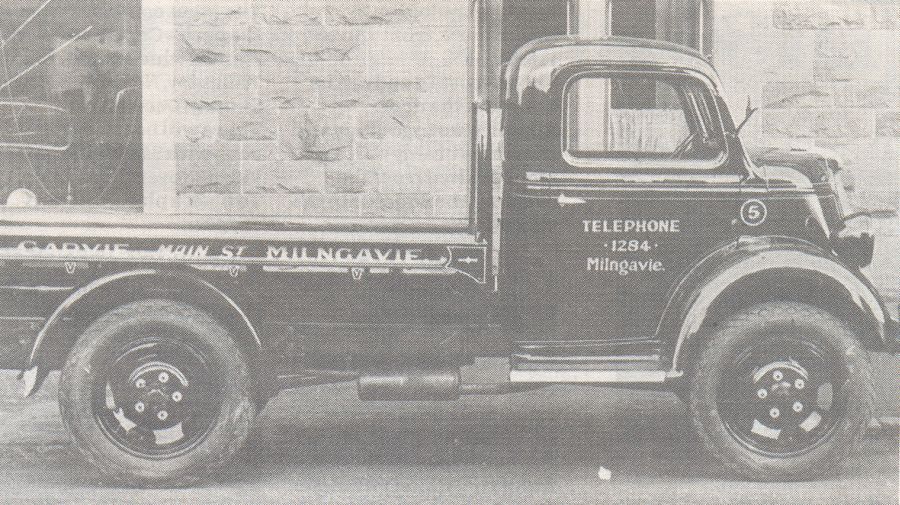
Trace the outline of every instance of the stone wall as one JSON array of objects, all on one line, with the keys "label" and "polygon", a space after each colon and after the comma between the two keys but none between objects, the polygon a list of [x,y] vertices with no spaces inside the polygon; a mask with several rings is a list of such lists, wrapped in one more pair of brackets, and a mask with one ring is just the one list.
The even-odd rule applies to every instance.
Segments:
[{"label": "stone wall", "polygon": [[841,156],[854,187],[852,195],[857,209],[878,211],[878,249],[871,273],[880,290],[889,297],[892,308],[896,308],[900,281],[900,227],[895,215],[900,203],[900,3],[896,0],[715,0],[715,40],[713,48],[714,62],[722,77],[730,106],[738,121],[742,119],[747,97],[762,108],[745,130],[745,143],[757,146],[816,147],[834,150]]},{"label": "stone wall", "polygon": [[857,203],[870,210],[896,210],[900,201],[900,11],[895,0],[783,1],[759,0],[751,1],[721,0],[716,2],[714,60],[722,76],[734,111],[741,117],[747,95],[762,108],[757,119],[746,128],[748,141],[768,146],[815,146],[834,150],[840,154],[856,182]]},{"label": "stone wall", "polygon": [[[470,8],[468,0],[179,0],[173,3],[174,98],[172,108],[176,184],[147,184],[148,188],[169,187],[170,199],[148,194],[148,202],[169,201],[168,211],[201,213],[345,217],[465,219],[469,211],[469,68]],[[145,17],[145,37],[160,27]],[[164,170],[146,177],[174,177]]]}]

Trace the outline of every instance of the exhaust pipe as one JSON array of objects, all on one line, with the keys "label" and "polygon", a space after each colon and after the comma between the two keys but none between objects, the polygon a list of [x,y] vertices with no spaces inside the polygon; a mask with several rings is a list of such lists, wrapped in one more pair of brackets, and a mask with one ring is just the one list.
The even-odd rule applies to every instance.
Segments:
[{"label": "exhaust pipe", "polygon": [[385,372],[380,371],[361,375],[357,380],[360,399],[366,401],[444,401],[457,400],[460,395],[460,372],[458,368],[454,370],[429,370],[419,371]]}]

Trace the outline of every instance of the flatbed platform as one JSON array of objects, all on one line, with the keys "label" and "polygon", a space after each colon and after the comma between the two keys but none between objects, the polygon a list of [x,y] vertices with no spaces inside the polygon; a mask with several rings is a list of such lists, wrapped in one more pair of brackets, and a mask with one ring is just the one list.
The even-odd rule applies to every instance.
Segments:
[{"label": "flatbed platform", "polygon": [[148,218],[139,212],[140,224],[125,223],[122,214],[104,216],[93,213],[74,215],[56,225],[29,221],[25,218],[38,215],[27,212],[5,213],[0,216],[0,261],[29,265],[53,263],[64,264],[68,270],[74,271],[91,263],[123,263],[148,266],[180,264],[203,270],[222,270],[236,276],[251,268],[280,273],[329,272],[348,272],[357,277],[370,273],[385,274],[397,271],[407,274],[462,274],[481,284],[486,284],[488,275],[488,245],[471,233],[455,231],[397,230],[308,229],[300,226],[271,226],[267,229],[249,227],[239,221],[224,219],[196,219],[166,220],[159,216]]}]

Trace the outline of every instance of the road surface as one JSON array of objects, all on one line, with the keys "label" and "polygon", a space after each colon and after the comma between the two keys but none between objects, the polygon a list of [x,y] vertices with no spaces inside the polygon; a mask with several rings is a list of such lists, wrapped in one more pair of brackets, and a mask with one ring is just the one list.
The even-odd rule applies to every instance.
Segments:
[{"label": "road surface", "polygon": [[[743,482],[725,472],[696,446],[680,402],[669,394],[561,387],[501,397],[471,397],[455,403],[361,403],[351,385],[336,385],[282,393],[262,412],[248,447],[231,470],[199,488],[174,490],[135,490],[105,486],[71,451],[57,411],[53,379],[37,399],[21,400],[11,374],[0,378],[0,497],[6,503],[340,503],[531,504],[621,503],[898,504],[898,439],[895,432],[867,438],[861,450],[842,467],[841,474],[818,482],[773,484]],[[610,481],[597,477],[601,466],[611,471]]]}]

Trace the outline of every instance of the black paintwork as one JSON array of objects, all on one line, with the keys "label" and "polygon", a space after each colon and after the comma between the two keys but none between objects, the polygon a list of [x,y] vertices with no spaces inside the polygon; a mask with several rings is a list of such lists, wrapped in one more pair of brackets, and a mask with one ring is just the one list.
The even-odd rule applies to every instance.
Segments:
[{"label": "black paintwork", "polygon": [[[128,297],[149,295],[179,297],[218,309],[220,317],[240,322],[244,315],[257,333],[266,369],[274,373],[306,368],[339,370],[433,368],[459,365],[474,356],[507,356],[526,343],[586,354],[663,353],[662,363],[674,366],[694,335],[686,322],[694,314],[715,317],[722,303],[697,308],[704,298],[746,260],[772,251],[798,258],[797,269],[787,266],[720,286],[730,309],[768,297],[801,299],[820,288],[816,301],[851,319],[872,336],[873,349],[893,332],[879,301],[873,306],[858,301],[878,296],[859,271],[832,252],[833,233],[843,218],[820,160],[797,153],[777,158],[770,152],[760,168],[746,156],[721,96],[716,72],[698,53],[670,44],[614,38],[596,41],[554,36],[525,46],[513,59],[508,72],[504,119],[505,161],[499,275],[496,281],[487,267],[491,245],[490,148],[481,144],[476,151],[476,234],[482,245],[347,244],[311,243],[299,246],[362,248],[417,248],[416,258],[436,262],[436,269],[453,275],[419,275],[400,263],[332,262],[341,272],[305,272],[290,268],[317,264],[265,258],[266,242],[181,240],[180,244],[221,250],[226,246],[247,246],[247,257],[176,258],[93,256],[82,251],[63,252],[54,257],[26,254],[63,240],[37,239],[25,233],[0,237],[5,254],[0,279],[0,365],[8,368],[55,367],[86,318]],[[638,173],[568,165],[560,147],[562,89],[565,79],[582,72],[658,72],[698,80],[715,99],[726,155],[715,169],[674,170],[663,164]],[[605,219],[678,221],[679,233],[643,233],[620,238],[650,241],[651,249],[625,253],[607,250],[620,234],[585,232],[585,223]],[[92,304],[64,302],[74,291],[102,278],[140,269],[178,273],[186,289],[167,289],[165,283],[133,283],[128,276],[97,288]],[[610,275],[587,270],[589,257],[662,262],[663,270]],[[742,206],[750,199],[767,204],[766,222],[754,227],[741,222]],[[36,361],[28,359],[36,336],[55,310],[53,336]],[[129,240],[130,249],[153,251],[163,240]],[[821,263],[825,272],[801,271],[804,257]],[[117,241],[86,238],[72,241],[92,247]],[[584,204],[560,205],[560,197],[583,199]]]}]

